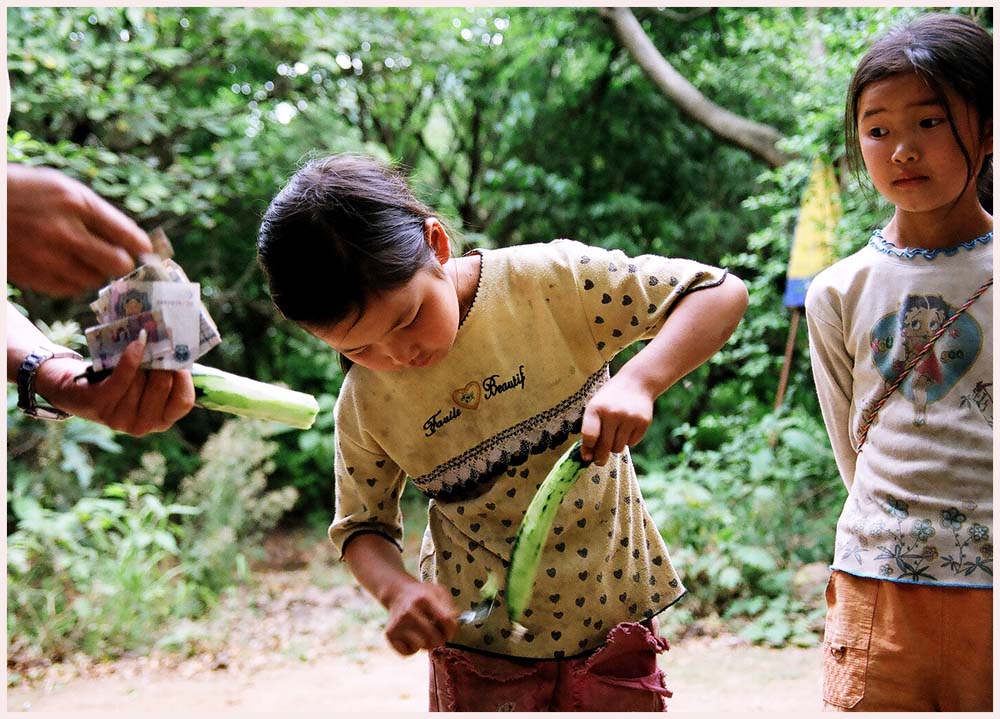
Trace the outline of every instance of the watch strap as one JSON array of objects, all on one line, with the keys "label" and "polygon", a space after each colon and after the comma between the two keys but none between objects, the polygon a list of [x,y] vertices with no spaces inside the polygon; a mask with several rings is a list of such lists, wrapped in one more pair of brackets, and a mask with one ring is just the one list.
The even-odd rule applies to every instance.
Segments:
[{"label": "watch strap", "polygon": [[37,373],[42,364],[51,359],[70,358],[82,360],[82,355],[72,351],[56,352],[46,348],[37,348],[28,354],[23,361],[18,371],[17,379],[18,395],[18,407],[26,414],[35,418],[51,420],[63,420],[72,415],[51,406],[38,403],[35,390],[35,382]]}]

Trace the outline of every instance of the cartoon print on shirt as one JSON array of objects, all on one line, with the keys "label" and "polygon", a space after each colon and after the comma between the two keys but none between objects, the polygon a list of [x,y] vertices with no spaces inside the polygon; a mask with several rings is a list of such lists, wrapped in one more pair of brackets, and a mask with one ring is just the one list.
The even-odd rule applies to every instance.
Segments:
[{"label": "cartoon print on shirt", "polygon": [[[913,426],[925,426],[927,419],[927,406],[943,398],[972,365],[982,349],[983,333],[978,323],[967,314],[963,314],[935,344],[933,348],[910,372],[898,389],[914,406]],[[909,295],[903,302],[898,311],[884,316],[874,325],[870,337],[873,360],[884,380],[890,384],[896,380],[903,369],[931,339],[945,321],[954,313],[954,309],[940,296]]]},{"label": "cartoon print on shirt", "polygon": [[992,413],[993,402],[992,397],[992,382],[978,381],[971,394],[962,396],[960,406],[964,407],[973,406],[977,407],[990,427],[993,428]]}]

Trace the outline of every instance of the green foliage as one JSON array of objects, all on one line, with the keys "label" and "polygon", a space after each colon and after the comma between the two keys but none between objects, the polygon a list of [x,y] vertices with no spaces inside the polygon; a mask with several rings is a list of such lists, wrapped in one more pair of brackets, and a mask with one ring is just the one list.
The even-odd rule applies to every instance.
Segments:
[{"label": "green foliage", "polygon": [[181,533],[175,518],[199,511],[192,506],[162,503],[155,486],[125,482],[108,485],[99,497],[83,497],[65,512],[47,509],[31,496],[16,495],[11,503],[19,528],[8,537],[8,651],[24,659],[47,657],[55,660],[79,651],[98,656],[114,656],[123,651],[145,645],[167,619],[175,615],[176,600],[185,589],[178,538]]},{"label": "green foliage", "polygon": [[[8,65],[12,88],[7,160],[61,168],[120,206],[146,228],[164,225],[181,264],[196,281],[224,339],[205,364],[317,395],[323,411],[311,431],[278,433],[196,409],[169,431],[133,441],[81,420],[40,424],[20,417],[8,392],[8,529],[28,550],[41,575],[13,574],[10,595],[39,615],[13,614],[12,647],[33,638],[50,648],[83,636],[71,598],[92,586],[54,567],[59,552],[118,551],[115,543],[100,544],[74,513],[83,500],[100,500],[115,526],[169,526],[180,553],[148,543],[134,563],[184,566],[183,576],[163,581],[178,595],[150,601],[150,618],[197,613],[227,584],[241,579],[258,538],[290,508],[311,524],[325,525],[333,511],[333,408],[343,375],[326,345],[277,318],[254,260],[260,213],[303,158],[319,153],[361,150],[410,167],[417,192],[458,229],[454,250],[571,238],[631,252],[677,255],[726,266],[750,288],[750,308],[727,347],[658,400],[653,424],[634,455],[649,502],[694,596],[670,613],[684,620],[716,615],[747,625],[750,638],[773,643],[801,641],[815,607],[789,591],[789,578],[801,564],[828,560],[842,487],[829,454],[811,382],[805,330],[797,334],[784,408],[772,411],[791,316],[781,299],[798,202],[814,155],[836,163],[844,192],[837,254],[848,255],[888,213],[875,194],[843,167],[841,114],[849,76],[871,38],[921,8],[795,7],[636,8],[635,15],[664,57],[714,103],[779,130],[792,161],[772,171],[695,123],[654,87],[593,8],[141,7],[116,8],[17,7],[8,12]],[[8,294],[62,342],[81,347],[80,328],[93,323],[88,298],[59,301],[8,288]],[[202,511],[163,519],[139,507],[174,496]],[[104,492],[129,484],[157,488],[128,500]],[[48,537],[40,523],[83,537],[74,547]],[[423,511],[422,497],[406,494],[407,510]],[[990,7],[966,11],[992,26]],[[93,573],[110,572],[101,553]],[[150,568],[151,593],[160,575]]]},{"label": "green foliage", "polygon": [[[845,497],[821,420],[797,409],[789,414],[765,414],[753,423],[719,423],[715,417],[676,430],[685,447],[675,458],[642,462],[641,484],[648,508],[671,549],[673,560],[691,594],[694,614],[752,618],[748,637],[781,645],[787,640],[805,642],[815,608],[793,600],[793,574],[803,564],[827,560],[832,546],[836,520]],[[753,411],[751,399],[743,409]]]},{"label": "green foliage", "polygon": [[265,440],[275,430],[266,423],[254,420],[229,420],[203,446],[200,452],[201,465],[196,473],[181,482],[179,501],[200,507],[199,514],[186,517],[182,551],[186,577],[209,590],[212,596],[228,586],[248,578],[247,555],[258,551],[264,534],[275,526],[285,512],[295,503],[297,492],[293,487],[267,490],[268,475],[273,471],[272,456],[277,448],[275,443]]},{"label": "green foliage", "polygon": [[199,615],[212,606],[222,589],[248,579],[248,557],[259,551],[261,536],[271,529],[296,500],[294,487],[266,491],[266,479],[276,444],[264,440],[274,429],[250,420],[230,420],[202,446],[199,471],[182,481],[179,501],[168,502],[162,489],[167,463],[160,453],[148,452],[122,482],[107,484],[97,496],[83,496],[67,509],[46,507],[35,495],[44,494],[28,484],[15,484],[7,497],[17,529],[8,536],[8,651],[20,661],[61,658],[79,650],[97,656],[115,656],[127,650],[147,647],[165,628],[165,620]]}]

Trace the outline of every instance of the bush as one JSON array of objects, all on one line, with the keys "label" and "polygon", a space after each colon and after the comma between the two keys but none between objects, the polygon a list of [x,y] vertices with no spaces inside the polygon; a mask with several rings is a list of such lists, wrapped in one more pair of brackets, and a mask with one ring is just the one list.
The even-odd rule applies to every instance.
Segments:
[{"label": "bush", "polygon": [[175,598],[186,590],[177,539],[181,532],[175,517],[194,515],[198,510],[187,505],[162,503],[156,486],[124,482],[106,486],[100,497],[84,497],[66,512],[48,509],[29,496],[16,496],[12,503],[20,528],[8,537],[8,649],[22,660],[44,657],[57,660],[77,650],[96,656],[112,656],[143,645],[175,612]]},{"label": "bush", "polygon": [[202,463],[197,473],[181,481],[179,498],[182,502],[198,506],[201,513],[185,517],[182,551],[186,577],[210,591],[204,598],[209,601],[221,589],[249,577],[247,555],[259,551],[263,535],[277,524],[283,514],[295,504],[298,494],[294,487],[267,491],[267,478],[275,467],[271,459],[278,445],[265,439],[277,431],[266,422],[238,419],[228,421],[206,441],[200,452]]},{"label": "bush", "polygon": [[787,414],[766,414],[759,422],[731,424],[717,448],[705,448],[699,438],[707,431],[716,443],[722,430],[714,415],[707,416],[703,427],[687,425],[676,431],[684,440],[684,450],[674,458],[654,463],[637,458],[637,463],[646,462],[640,475],[646,504],[667,543],[675,565],[692,595],[682,604],[695,617],[720,616],[750,626],[744,631],[750,639],[780,645],[787,642],[806,643],[813,641],[814,612],[818,609],[796,599],[792,580],[797,570],[806,564],[828,561],[832,550],[837,517],[844,500],[844,492],[821,420],[799,409]]},{"label": "bush", "polygon": [[222,590],[248,578],[246,555],[258,549],[261,538],[296,501],[294,488],[267,491],[266,482],[276,444],[264,440],[275,430],[260,421],[230,420],[206,442],[200,454],[201,466],[195,474],[183,480],[178,503],[162,499],[166,462],[161,454],[149,452],[123,482],[108,484],[98,496],[83,496],[67,509],[46,507],[28,491],[10,491],[10,508],[18,527],[8,538],[8,654],[20,663],[61,659],[77,650],[98,657],[115,657],[125,651],[147,647],[165,630],[169,619],[198,616],[213,605]]}]

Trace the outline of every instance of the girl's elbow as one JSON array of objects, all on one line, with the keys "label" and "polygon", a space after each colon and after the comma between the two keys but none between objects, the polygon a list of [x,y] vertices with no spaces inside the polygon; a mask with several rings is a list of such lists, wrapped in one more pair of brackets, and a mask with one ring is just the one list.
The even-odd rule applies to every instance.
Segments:
[{"label": "girl's elbow", "polygon": [[749,294],[746,286],[742,280],[729,272],[726,277],[721,287],[726,291],[727,306],[734,321],[734,328],[744,314],[749,304]]}]

